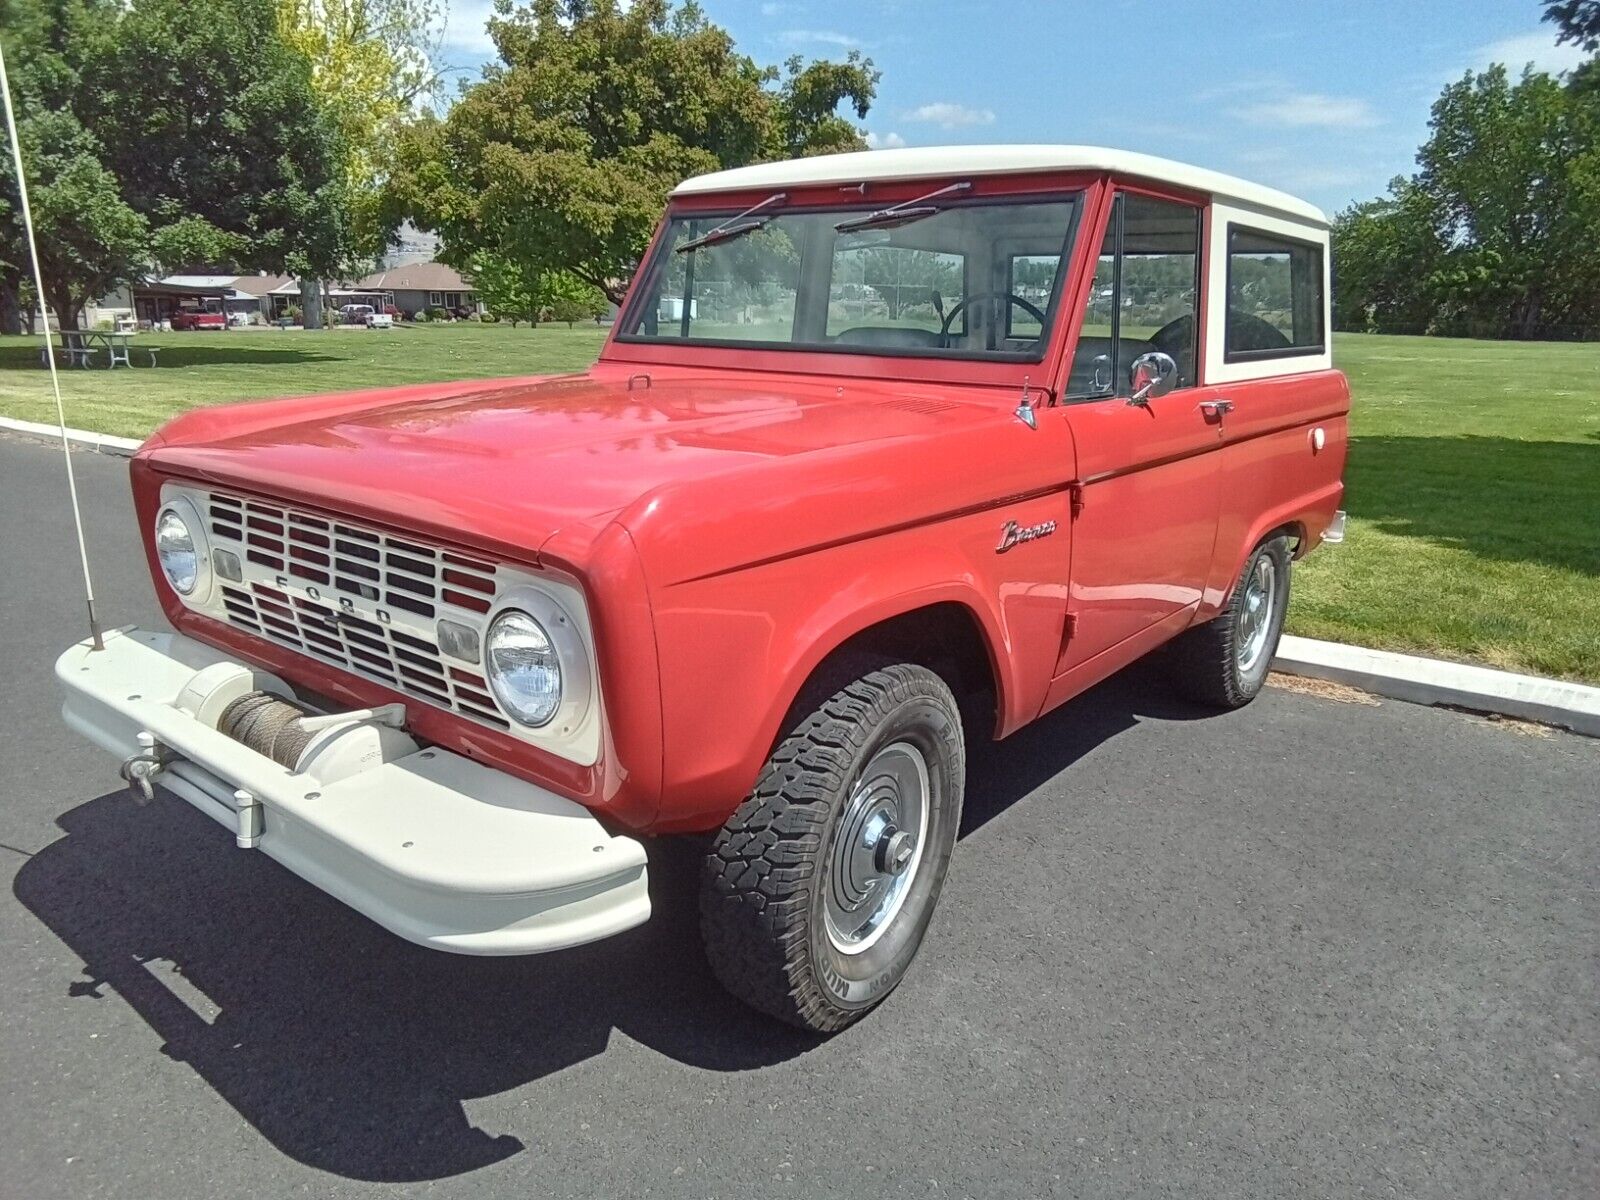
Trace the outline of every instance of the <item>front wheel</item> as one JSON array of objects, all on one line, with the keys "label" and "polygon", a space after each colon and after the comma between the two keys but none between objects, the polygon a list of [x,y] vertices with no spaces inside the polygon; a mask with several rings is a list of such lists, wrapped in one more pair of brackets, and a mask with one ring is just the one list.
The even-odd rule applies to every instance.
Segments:
[{"label": "front wheel", "polygon": [[919,947],[940,892],[959,825],[965,775],[961,712],[941,677],[915,664],[896,664],[864,672],[805,713],[770,757],[754,789],[720,831],[706,860],[701,895],[701,922],[708,958],[723,986],[752,1007],[818,1033],[840,1030],[876,1005],[899,983]]},{"label": "front wheel", "polygon": [[1203,704],[1226,709],[1239,708],[1253,700],[1265,684],[1282,632],[1290,591],[1290,545],[1287,537],[1279,535],[1263,541],[1252,553],[1234,587],[1228,605],[1215,619],[1187,631],[1172,643],[1169,661],[1176,686],[1191,698]]}]

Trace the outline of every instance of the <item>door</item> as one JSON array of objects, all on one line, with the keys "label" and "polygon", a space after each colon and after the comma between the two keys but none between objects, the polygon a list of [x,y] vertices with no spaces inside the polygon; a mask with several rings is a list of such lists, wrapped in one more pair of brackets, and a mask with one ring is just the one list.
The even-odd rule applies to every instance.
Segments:
[{"label": "door", "polygon": [[[1206,584],[1218,525],[1221,423],[1199,381],[1197,338],[1202,210],[1198,205],[1123,191],[1115,198],[1064,396],[1064,410],[1077,446],[1079,491],[1076,497],[1069,605],[1072,622],[1057,665],[1057,676],[1073,673],[1072,691],[1116,669],[1186,622]],[[1130,400],[1129,367],[1140,355],[1155,351],[1169,355],[1177,365],[1177,384],[1168,394],[1139,403]]]}]

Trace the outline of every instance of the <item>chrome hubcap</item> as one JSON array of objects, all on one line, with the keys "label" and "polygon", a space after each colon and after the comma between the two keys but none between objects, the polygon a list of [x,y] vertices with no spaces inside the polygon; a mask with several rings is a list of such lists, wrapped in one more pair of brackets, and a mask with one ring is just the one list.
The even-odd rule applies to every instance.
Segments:
[{"label": "chrome hubcap", "polygon": [[1278,580],[1278,574],[1275,561],[1269,557],[1264,556],[1259,559],[1244,585],[1243,603],[1238,616],[1238,636],[1236,642],[1236,652],[1239,669],[1245,673],[1252,671],[1265,652],[1272,626]]},{"label": "chrome hubcap", "polygon": [[922,858],[928,821],[930,787],[927,762],[921,751],[907,742],[896,742],[879,750],[867,764],[842,813],[830,855],[831,876],[825,899],[825,923],[830,943],[843,954],[858,954],[872,946],[890,925],[903,904]]}]

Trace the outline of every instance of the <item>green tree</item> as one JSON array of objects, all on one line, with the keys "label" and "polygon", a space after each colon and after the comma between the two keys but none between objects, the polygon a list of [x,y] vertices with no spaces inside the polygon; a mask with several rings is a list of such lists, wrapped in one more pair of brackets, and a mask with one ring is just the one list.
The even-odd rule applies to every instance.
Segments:
[{"label": "green tree", "polygon": [[509,320],[514,328],[523,320],[532,325],[537,323],[539,308],[538,282],[536,272],[531,276],[519,263],[499,257],[487,251],[479,251],[472,256],[466,267],[475,289],[490,313],[502,320]]},{"label": "green tree", "polygon": [[[434,93],[439,75],[434,68],[442,0],[275,0],[279,29],[287,43],[309,62],[315,98],[337,127],[340,142],[343,202],[348,216],[348,260],[338,265],[349,274],[358,274],[357,259],[372,260],[382,253],[386,230],[381,226],[379,184],[386,166],[393,158],[395,135],[416,103]],[[304,278],[301,292],[313,326],[320,325],[321,282]]]},{"label": "green tree", "polygon": [[1448,85],[1433,106],[1429,137],[1417,154],[1418,174],[1393,181],[1388,196],[1340,213],[1333,230],[1336,323],[1342,328],[1505,337],[1580,336],[1600,328],[1600,89],[1584,81],[1593,61],[1564,80],[1529,70],[1514,82],[1499,65]]},{"label": "green tree", "polygon": [[551,320],[565,322],[570,328],[579,320],[592,319],[607,310],[607,299],[598,289],[568,272],[546,272],[539,281],[541,315],[547,312]]},{"label": "green tree", "polygon": [[1428,333],[1437,309],[1435,273],[1445,249],[1436,236],[1429,199],[1406,178],[1395,179],[1388,196],[1354,205],[1337,215],[1332,226],[1333,270],[1333,316],[1335,327],[1342,330],[1417,334]]},{"label": "green tree", "polygon": [[231,0],[223,4],[191,4],[181,0],[134,0],[115,21],[106,21],[86,50],[74,108],[102,145],[102,160],[118,181],[124,200],[148,220],[159,237],[167,227],[184,221],[181,232],[164,235],[163,247],[186,244],[237,255],[229,268],[333,274],[350,256],[351,223],[337,124],[315,99],[309,62],[282,39],[271,0]]},{"label": "green tree", "polygon": [[1417,184],[1431,207],[1436,235],[1447,249],[1439,269],[1446,272],[1449,292],[1478,328],[1504,336],[1532,338],[1549,326],[1573,325],[1596,319],[1600,288],[1600,141],[1600,96],[1570,90],[1549,75],[1528,70],[1514,85],[1499,65],[1449,85],[1433,107],[1430,136],[1419,152]]},{"label": "green tree", "polygon": [[[75,325],[85,303],[138,276],[148,251],[148,228],[144,218],[122,201],[116,179],[102,166],[100,141],[80,123],[70,104],[79,90],[83,53],[94,44],[103,22],[115,17],[115,5],[84,0],[0,0],[0,18],[42,269],[47,290],[45,300],[63,326]],[[24,284],[31,276],[11,155],[0,155],[0,332],[20,332]]]},{"label": "green tree", "polygon": [[1593,54],[1600,50],[1600,0],[1558,0],[1545,6],[1545,20],[1558,26],[1558,43],[1570,42],[1579,46],[1587,53]]},{"label": "green tree", "polygon": [[85,303],[140,275],[148,249],[149,231],[145,219],[122,201],[114,178],[99,164],[70,114],[51,114],[53,119],[31,122],[24,152],[35,232],[48,303],[63,328],[76,326]]},{"label": "green tree", "polygon": [[[376,187],[392,152],[392,142],[401,121],[418,101],[433,95],[440,77],[433,66],[443,6],[441,0],[275,0],[279,28],[286,42],[310,63],[311,83],[324,110],[331,115],[340,133],[345,181],[354,201],[366,208],[375,204]],[[359,232],[367,233],[366,223],[360,223]]]},{"label": "green tree", "polygon": [[444,236],[446,259],[463,264],[480,251],[543,272],[564,270],[619,301],[671,188],[685,176],[759,160],[862,147],[861,133],[836,111],[844,104],[860,118],[873,100],[878,75],[869,61],[853,53],[842,63],[790,61],[783,69],[759,66],[692,3],[638,0],[626,9],[615,0],[539,0],[513,11],[508,0],[498,0],[490,31],[500,56],[481,82],[466,89],[445,119],[423,118],[408,129],[398,144],[385,207],[391,227],[406,217]]}]

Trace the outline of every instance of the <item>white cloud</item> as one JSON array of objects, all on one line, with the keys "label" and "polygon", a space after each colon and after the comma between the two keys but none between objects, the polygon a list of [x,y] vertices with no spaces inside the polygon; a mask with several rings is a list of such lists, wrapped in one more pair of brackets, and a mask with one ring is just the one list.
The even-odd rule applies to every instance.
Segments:
[{"label": "white cloud", "polygon": [[1579,47],[1570,43],[1559,45],[1555,43],[1553,30],[1538,30],[1528,33],[1504,38],[1479,48],[1474,53],[1471,66],[1480,72],[1495,62],[1504,64],[1513,78],[1520,74],[1524,66],[1531,63],[1535,70],[1556,74],[1573,69],[1580,65],[1587,57]]},{"label": "white cloud", "polygon": [[1365,99],[1310,93],[1285,92],[1269,100],[1231,110],[1233,116],[1252,125],[1304,128],[1369,128],[1382,124],[1382,120]]},{"label": "white cloud", "polygon": [[767,2],[761,4],[760,9],[761,14],[766,17],[774,17],[792,9],[793,5],[782,3]]},{"label": "white cloud", "polygon": [[782,31],[779,36],[783,41],[794,43],[814,43],[849,49],[862,47],[861,41],[849,35],[830,30],[817,30],[795,29]]},{"label": "white cloud", "polygon": [[911,121],[934,123],[947,130],[968,127],[993,124],[996,118],[995,113],[988,109],[976,109],[949,102],[934,102],[922,105],[903,114],[904,119]]},{"label": "white cloud", "polygon": [[884,149],[901,148],[907,145],[905,140],[898,132],[890,131],[881,135],[875,132],[869,131],[865,136],[865,140],[869,149]]},{"label": "white cloud", "polygon": [[487,21],[494,12],[493,0],[455,0],[446,9],[446,22],[442,39],[443,45],[451,50],[493,57],[496,51],[487,31]]}]

